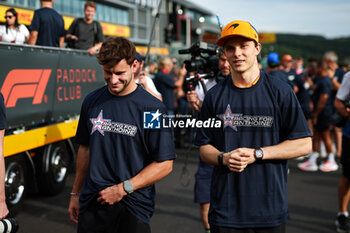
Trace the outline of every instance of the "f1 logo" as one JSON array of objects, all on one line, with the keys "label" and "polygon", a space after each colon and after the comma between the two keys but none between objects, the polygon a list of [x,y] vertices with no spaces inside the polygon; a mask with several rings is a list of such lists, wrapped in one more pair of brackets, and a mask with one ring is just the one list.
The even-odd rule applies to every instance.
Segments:
[{"label": "f1 logo", "polygon": [[51,74],[52,69],[14,69],[9,72],[6,77],[2,87],[1,91],[4,97],[4,103],[7,108],[15,107],[18,100],[24,98],[33,98],[32,104],[41,104],[44,96],[47,84]]}]

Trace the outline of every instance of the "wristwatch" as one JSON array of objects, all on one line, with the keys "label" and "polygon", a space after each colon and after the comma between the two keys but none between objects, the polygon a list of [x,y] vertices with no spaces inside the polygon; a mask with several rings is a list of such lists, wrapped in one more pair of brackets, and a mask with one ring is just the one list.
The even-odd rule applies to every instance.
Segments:
[{"label": "wristwatch", "polygon": [[259,161],[263,159],[264,155],[264,154],[261,148],[259,149],[255,149],[254,154],[256,160]]},{"label": "wristwatch", "polygon": [[127,180],[123,182],[123,187],[126,193],[130,194],[134,192],[134,188],[132,183],[128,180]]}]

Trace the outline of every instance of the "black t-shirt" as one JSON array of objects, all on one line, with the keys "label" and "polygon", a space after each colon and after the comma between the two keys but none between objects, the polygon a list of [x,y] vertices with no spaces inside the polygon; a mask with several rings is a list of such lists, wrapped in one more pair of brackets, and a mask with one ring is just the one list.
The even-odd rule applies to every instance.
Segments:
[{"label": "black t-shirt", "polygon": [[319,102],[320,96],[323,94],[328,94],[328,98],[326,104],[324,108],[320,114],[321,115],[325,117],[329,117],[331,116],[333,112],[332,105],[332,97],[331,99],[332,91],[332,83],[329,77],[320,77],[316,76],[314,80],[315,86],[314,92],[312,101],[313,99],[314,108],[316,109]]},{"label": "black t-shirt", "polygon": [[163,102],[169,111],[170,110],[174,110],[174,106],[175,100],[174,91],[175,85],[174,87],[175,81],[173,77],[173,74],[166,74],[161,71],[159,71],[156,75],[154,81],[154,83],[158,91],[162,94]]},{"label": "black t-shirt", "polygon": [[29,29],[32,31],[38,31],[38,36],[37,40],[36,45],[59,47],[59,38],[65,36],[64,22],[62,16],[55,11],[54,9],[50,8],[42,8],[35,11],[33,19]]},{"label": "black t-shirt", "polygon": [[288,72],[282,71],[283,72],[287,75],[288,80],[293,83],[294,83],[294,81],[297,75],[295,70],[294,69],[290,69]]},{"label": "black t-shirt", "polygon": [[96,43],[103,42],[104,39],[103,34],[102,28],[99,22],[95,21],[91,22],[93,23],[87,24],[82,18],[78,18],[73,21],[73,22],[68,30],[67,34],[72,34],[78,37],[78,41],[77,41],[73,43],[74,48],[78,49],[82,49],[86,50],[92,47]]},{"label": "black t-shirt", "polygon": [[[175,160],[175,152],[172,131],[161,127],[158,129],[144,129],[144,118],[146,113],[159,111],[165,114],[165,107],[160,101],[151,95],[139,85],[135,91],[128,95],[124,96],[116,96],[109,93],[107,85],[89,94],[85,99],[83,103],[76,136],[76,142],[82,145],[90,146],[90,157],[89,168],[85,177],[83,187],[80,198],[80,211],[84,212],[91,201],[95,198],[97,198],[98,192],[110,186],[120,183],[133,177],[150,164],[155,161]],[[127,208],[130,212],[143,222],[149,223],[154,210],[154,205],[155,189],[153,184],[125,196],[121,201]]]},{"label": "black t-shirt", "polygon": [[[270,77],[262,71],[261,76],[255,85],[249,88],[236,88],[230,79],[223,80],[209,90],[204,100],[199,119],[205,120],[211,118],[222,119],[223,127],[219,129],[202,128],[198,130],[195,144],[199,146],[210,144],[220,151],[228,152],[242,147],[257,148],[276,145],[286,140],[290,140],[312,136],[297,99],[291,88],[281,80]],[[230,172],[226,166],[216,166],[212,177],[209,219],[210,224],[224,227],[243,228],[266,227],[276,226],[285,222],[289,218],[286,196],[287,173],[288,169],[287,160],[265,160],[248,165],[242,173]]]},{"label": "black t-shirt", "polygon": [[311,101],[310,95],[311,87],[309,83],[305,81],[305,79],[308,74],[306,72],[296,76],[294,82],[298,88],[297,97],[302,108],[304,112],[304,113],[309,114],[311,110],[310,109],[310,99]]},{"label": "black t-shirt", "polygon": [[295,85],[294,82],[294,78],[292,79],[293,81],[292,81],[288,79],[288,74],[285,72],[281,70],[276,70],[269,72],[269,75],[274,78],[278,78],[279,79],[287,84],[293,89]]}]

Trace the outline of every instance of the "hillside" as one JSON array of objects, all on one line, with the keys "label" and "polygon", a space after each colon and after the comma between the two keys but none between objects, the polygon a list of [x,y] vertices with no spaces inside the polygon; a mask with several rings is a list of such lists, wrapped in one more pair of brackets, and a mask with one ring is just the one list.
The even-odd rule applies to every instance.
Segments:
[{"label": "hillside", "polygon": [[321,58],[326,51],[332,50],[336,52],[339,58],[339,62],[350,62],[350,37],[346,38],[332,39],[327,39],[321,36],[309,35],[285,34],[276,34],[276,43],[272,44],[263,44],[263,49],[262,53],[263,57],[271,51],[275,51],[281,55],[287,53],[291,54],[294,57],[300,56],[306,59],[312,56],[314,57]]}]

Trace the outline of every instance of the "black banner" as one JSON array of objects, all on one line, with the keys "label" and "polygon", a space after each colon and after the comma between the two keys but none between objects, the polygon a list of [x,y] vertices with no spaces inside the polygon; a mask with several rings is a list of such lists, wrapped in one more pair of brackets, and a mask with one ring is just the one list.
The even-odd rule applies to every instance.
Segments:
[{"label": "black banner", "polygon": [[23,45],[16,45],[0,43],[0,90],[4,97],[6,109],[8,130],[24,126],[31,127],[50,124],[63,121],[79,115],[82,102],[85,96],[92,91],[104,85],[104,80],[102,70],[95,56],[91,56],[86,52],[67,49],[61,49]]}]

